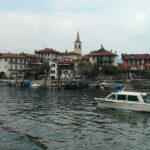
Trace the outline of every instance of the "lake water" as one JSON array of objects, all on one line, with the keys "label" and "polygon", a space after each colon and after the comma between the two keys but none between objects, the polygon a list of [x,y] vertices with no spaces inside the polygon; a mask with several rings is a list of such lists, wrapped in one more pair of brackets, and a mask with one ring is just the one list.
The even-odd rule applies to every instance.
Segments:
[{"label": "lake water", "polygon": [[17,87],[0,87],[0,150],[101,150],[150,150],[150,114],[137,112],[116,110],[97,107],[97,103],[95,102],[94,97],[103,97],[110,92],[102,91],[98,89],[68,90],[64,91],[36,88],[38,89],[28,88],[24,89]]}]

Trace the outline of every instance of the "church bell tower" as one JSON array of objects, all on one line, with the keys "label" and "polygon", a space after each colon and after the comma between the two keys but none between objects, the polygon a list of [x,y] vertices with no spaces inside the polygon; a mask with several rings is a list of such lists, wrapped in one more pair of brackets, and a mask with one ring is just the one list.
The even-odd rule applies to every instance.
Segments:
[{"label": "church bell tower", "polygon": [[80,54],[82,54],[82,42],[80,41],[79,30],[77,33],[77,37],[75,42],[74,43],[74,51]]}]

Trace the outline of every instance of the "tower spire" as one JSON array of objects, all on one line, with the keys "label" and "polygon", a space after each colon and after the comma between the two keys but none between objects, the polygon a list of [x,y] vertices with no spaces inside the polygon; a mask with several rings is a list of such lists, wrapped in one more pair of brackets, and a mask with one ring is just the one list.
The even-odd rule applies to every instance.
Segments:
[{"label": "tower spire", "polygon": [[78,30],[77,35],[76,42],[81,42],[80,39],[79,32]]},{"label": "tower spire", "polygon": [[82,53],[82,42],[80,41],[79,30],[77,33],[76,41],[74,43],[74,51],[81,55]]}]

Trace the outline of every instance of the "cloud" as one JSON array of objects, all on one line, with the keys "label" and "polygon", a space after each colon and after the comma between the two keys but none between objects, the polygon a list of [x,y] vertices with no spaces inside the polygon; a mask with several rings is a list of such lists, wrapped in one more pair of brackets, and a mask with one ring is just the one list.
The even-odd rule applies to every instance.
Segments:
[{"label": "cloud", "polygon": [[[150,13],[149,9],[145,9],[146,5],[141,8],[139,8],[140,3],[137,2],[137,7],[133,9],[134,0],[131,0],[131,6],[127,9],[128,4],[126,1],[122,1],[117,5],[118,0],[113,3],[108,0],[104,1],[104,0],[99,1],[95,0],[78,0],[80,1],[66,0],[61,1],[57,0],[55,1],[49,1],[49,7],[53,8],[53,11],[45,14],[41,13],[34,13],[26,10],[7,12],[0,13],[0,46],[1,52],[4,50],[14,50],[19,49],[21,52],[24,48],[29,52],[34,52],[35,49],[41,49],[45,47],[53,48],[62,51],[68,48],[68,51],[72,51],[74,46],[74,41],[76,38],[76,33],[79,28],[81,40],[83,43],[83,53],[87,53],[92,50],[98,49],[102,43],[108,50],[110,49],[117,50],[119,54],[123,52],[133,52],[129,49],[133,49],[134,53],[136,48],[138,53],[142,49],[150,49],[149,41],[144,38],[149,39],[150,32],[149,27],[150,20],[149,17]],[[72,11],[71,13],[71,8],[78,12]],[[55,9],[59,9],[59,11],[54,11]],[[127,7],[123,7],[124,4]],[[99,9],[102,7],[104,9]]]},{"label": "cloud", "polygon": [[150,13],[149,11],[149,13],[145,13],[141,12],[143,13],[137,13],[133,15],[128,19],[128,23],[126,25],[126,30],[133,36],[141,36],[146,34],[150,32],[149,27],[149,22],[150,24],[149,20],[150,21],[148,16]]}]

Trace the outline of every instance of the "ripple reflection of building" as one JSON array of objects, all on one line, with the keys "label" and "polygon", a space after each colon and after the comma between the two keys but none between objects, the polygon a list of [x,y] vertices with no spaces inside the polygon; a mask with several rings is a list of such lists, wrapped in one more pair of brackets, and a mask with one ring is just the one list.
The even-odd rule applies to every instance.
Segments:
[{"label": "ripple reflection of building", "polygon": [[[140,124],[144,124],[142,125],[147,126],[149,121],[150,114],[145,112],[137,112],[133,111],[119,110],[107,108],[99,108],[98,106],[97,111],[98,111],[107,118],[119,121],[119,122],[116,123],[126,123],[130,125],[131,127],[135,127],[139,125]],[[102,110],[99,110],[100,109]]]}]

